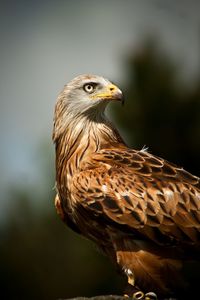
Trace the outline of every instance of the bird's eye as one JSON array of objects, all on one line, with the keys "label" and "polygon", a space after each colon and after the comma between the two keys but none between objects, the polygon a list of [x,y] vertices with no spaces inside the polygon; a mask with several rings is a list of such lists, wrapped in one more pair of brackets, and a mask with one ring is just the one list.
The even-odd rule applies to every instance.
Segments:
[{"label": "bird's eye", "polygon": [[84,90],[88,93],[92,93],[93,92],[95,88],[95,84],[91,83],[87,83],[89,84],[85,84],[83,87]]}]

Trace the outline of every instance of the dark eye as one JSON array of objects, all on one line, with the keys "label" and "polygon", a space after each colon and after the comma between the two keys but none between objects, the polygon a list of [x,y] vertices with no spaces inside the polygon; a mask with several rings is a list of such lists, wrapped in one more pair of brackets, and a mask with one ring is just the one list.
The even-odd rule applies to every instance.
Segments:
[{"label": "dark eye", "polygon": [[83,87],[84,90],[88,93],[92,93],[94,90],[96,86],[96,84],[92,83],[87,83],[89,84],[85,84]]}]

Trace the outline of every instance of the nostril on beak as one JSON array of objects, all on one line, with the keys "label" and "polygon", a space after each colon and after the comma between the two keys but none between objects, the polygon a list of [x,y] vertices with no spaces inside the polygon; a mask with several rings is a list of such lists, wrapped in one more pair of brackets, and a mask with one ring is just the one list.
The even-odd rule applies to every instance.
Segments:
[{"label": "nostril on beak", "polygon": [[114,89],[114,87],[110,87],[110,91],[113,91]]}]

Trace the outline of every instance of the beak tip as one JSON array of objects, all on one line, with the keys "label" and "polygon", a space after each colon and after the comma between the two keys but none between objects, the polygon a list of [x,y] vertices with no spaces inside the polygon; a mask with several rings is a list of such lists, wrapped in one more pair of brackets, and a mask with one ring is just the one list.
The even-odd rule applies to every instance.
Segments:
[{"label": "beak tip", "polygon": [[122,92],[120,91],[117,95],[116,100],[120,101],[122,104],[123,107],[125,100]]}]

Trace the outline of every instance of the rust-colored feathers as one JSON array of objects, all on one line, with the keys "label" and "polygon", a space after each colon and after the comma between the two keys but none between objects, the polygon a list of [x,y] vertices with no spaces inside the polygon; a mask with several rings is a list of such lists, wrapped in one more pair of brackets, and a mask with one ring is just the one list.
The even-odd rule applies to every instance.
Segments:
[{"label": "rust-colored feathers", "polygon": [[53,137],[56,147],[56,182],[58,193],[56,201],[57,210],[61,217],[71,228],[96,242],[99,246],[121,269],[127,276],[130,284],[130,278],[134,277],[132,284],[134,288],[138,286],[145,291],[152,289],[159,295],[167,295],[173,292],[174,280],[183,288],[184,284],[181,273],[182,262],[186,259],[200,259],[200,182],[199,178],[172,164],[143,150],[137,151],[127,147],[116,130],[105,117],[104,110],[109,101],[122,100],[122,93],[117,87],[102,77],[91,75],[83,75],[76,78],[66,86],[58,99],[55,112]]},{"label": "rust-colored feathers", "polygon": [[[92,157],[90,164],[96,166],[99,162],[100,166],[93,169],[84,170],[75,175],[73,181],[74,189],[73,187],[74,198],[89,211],[92,213],[101,214],[120,224],[125,224],[130,232],[134,229],[142,229],[145,227],[150,227],[158,229],[162,235],[160,240],[151,229],[146,236],[156,243],[161,244],[165,242],[165,235],[167,240],[192,243],[199,241],[200,219],[200,194],[199,190],[200,184],[199,179],[184,170],[174,166],[169,163],[146,152],[126,149],[121,150],[117,149],[106,149],[100,151]],[[104,162],[105,166],[101,166]],[[145,230],[141,231],[145,234]]]}]

